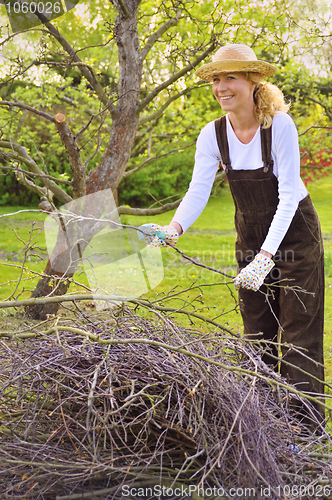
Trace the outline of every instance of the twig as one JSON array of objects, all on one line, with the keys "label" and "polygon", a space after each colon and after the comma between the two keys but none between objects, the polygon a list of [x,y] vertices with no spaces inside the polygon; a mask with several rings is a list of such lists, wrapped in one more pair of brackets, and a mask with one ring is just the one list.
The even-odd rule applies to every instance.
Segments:
[{"label": "twig", "polygon": [[173,248],[175,250],[184,258],[188,260],[193,263],[193,264],[211,271],[215,272],[233,280],[236,277],[227,274],[223,272],[209,266],[207,266],[201,263],[196,261],[190,257],[186,255],[175,246],[169,243],[167,243],[167,246],[169,246]]},{"label": "twig", "polygon": [[[295,456],[288,446],[303,427],[279,402],[289,395],[288,386],[281,377],[261,362],[258,353],[244,340],[187,329],[160,315],[152,321],[136,315],[129,307],[123,306],[106,313],[91,315],[77,311],[75,321],[56,318],[51,325],[33,325],[39,338],[3,343],[0,358],[1,401],[0,494],[5,497],[27,496],[29,492],[63,500],[107,496],[120,500],[124,485],[137,487],[141,484],[164,485],[170,488],[199,484],[218,458],[222,467],[215,467],[205,482],[204,488],[219,487],[217,498],[227,499],[227,488],[265,485],[272,489],[277,485],[300,484],[309,485],[313,480],[323,482],[332,471],[329,461],[307,455],[309,451],[319,450],[328,456],[330,441],[325,445],[310,434],[301,445],[301,452]],[[89,430],[87,434],[86,419],[90,409]],[[296,399],[308,403],[297,394]],[[197,499],[202,496],[196,489]]]},{"label": "twig", "polygon": [[[120,345],[141,344],[150,345],[164,349],[180,353],[226,370],[256,377],[270,384],[278,386],[288,390],[288,391],[301,397],[317,403],[318,402],[327,409],[330,410],[329,406],[321,402],[319,398],[310,395],[298,390],[294,387],[281,381],[270,378],[260,374],[256,371],[249,370],[238,366],[226,365],[205,356],[193,353],[185,349],[180,348],[164,343],[143,338],[137,339],[102,339],[99,335],[95,335],[89,332],[71,328],[72,327],[63,327],[57,326],[58,330],[67,331],[72,331],[86,337],[91,340],[104,345]],[[56,330],[52,328],[44,332],[45,335],[49,335]]]},{"label": "twig", "polygon": [[54,117],[45,112],[41,111],[38,110],[28,105],[21,103],[17,101],[12,102],[4,101],[0,101],[0,106],[7,106],[11,108],[13,107],[17,107],[21,109],[29,111],[37,115],[47,119],[47,120],[53,122],[51,123],[55,123],[55,121]]},{"label": "twig", "polygon": [[173,153],[178,152],[191,147],[195,144],[195,142],[191,142],[193,143],[183,145],[183,146],[178,147],[164,153],[158,154],[154,156],[150,156],[145,160],[138,166],[130,170],[125,171],[123,175],[123,177],[127,177],[140,170],[148,164],[158,159],[169,155]]},{"label": "twig", "polygon": [[211,53],[215,48],[215,44],[213,41],[210,46],[199,56],[190,64],[189,64],[175,74],[163,83],[157,87],[147,96],[142,100],[137,109],[137,115],[162,91],[171,85],[180,78],[193,69]]}]

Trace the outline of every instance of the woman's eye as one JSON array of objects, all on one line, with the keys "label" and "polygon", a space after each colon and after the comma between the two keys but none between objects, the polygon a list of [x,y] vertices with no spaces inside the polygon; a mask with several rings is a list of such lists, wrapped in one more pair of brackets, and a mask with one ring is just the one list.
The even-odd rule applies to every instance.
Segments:
[{"label": "woman's eye", "polygon": [[221,81],[219,79],[215,77],[214,79],[213,77],[213,82],[216,82]]}]

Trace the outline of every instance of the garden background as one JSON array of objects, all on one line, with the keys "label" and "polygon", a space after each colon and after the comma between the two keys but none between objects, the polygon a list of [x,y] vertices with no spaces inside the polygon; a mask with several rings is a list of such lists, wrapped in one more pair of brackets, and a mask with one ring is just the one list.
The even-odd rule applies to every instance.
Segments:
[{"label": "garden background", "polygon": [[[208,61],[215,50],[226,43],[245,43],[253,47],[258,57],[276,65],[278,72],[269,79],[283,90],[299,134],[302,176],[320,216],[324,238],[326,279],[325,345],[327,406],[331,407],[332,361],[332,220],[331,216],[332,150],[331,6],[329,0],[255,0],[214,1],[210,0],[98,0],[48,3],[62,14],[48,17],[35,9],[44,3],[10,1],[0,5],[0,287],[1,398],[0,494],[20,498],[72,500],[76,498],[117,498],[122,484],[196,483],[212,485],[280,488],[300,485],[331,486],[332,444],[330,438],[303,437],[300,425],[288,412],[287,403],[292,396],[304,396],[263,365],[256,352],[240,338],[241,320],[231,279],[203,266],[235,276],[233,205],[222,171],[218,173],[207,208],[177,244],[182,255],[173,248],[162,248],[164,280],[145,296],[98,310],[84,274],[72,259],[60,230],[53,258],[49,261],[42,222],[65,204],[88,199],[88,195],[112,189],[122,224],[136,227],[149,221],[167,225],[189,184],[194,162],[195,142],[202,126],[221,115],[209,85],[194,76],[195,68]],[[92,237],[92,229],[78,240],[84,251]],[[92,216],[98,219],[104,207],[94,206]],[[325,489],[320,496],[330,500],[332,490]],[[89,300],[74,299],[83,293]]]}]

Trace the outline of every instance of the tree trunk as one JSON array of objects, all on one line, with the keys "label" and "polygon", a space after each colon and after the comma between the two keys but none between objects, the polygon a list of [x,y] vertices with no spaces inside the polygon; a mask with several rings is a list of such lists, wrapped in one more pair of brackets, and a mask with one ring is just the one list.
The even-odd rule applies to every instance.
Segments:
[{"label": "tree trunk", "polygon": [[[118,55],[120,70],[118,89],[118,98],[108,145],[99,166],[90,172],[86,180],[86,191],[87,195],[110,188],[116,190],[121,180],[130,156],[138,126],[139,117],[137,111],[139,100],[142,72],[142,64],[140,53],[137,25],[137,6],[134,0],[122,0],[118,5],[117,0],[112,0],[119,13],[115,25],[114,31],[118,48]],[[59,231],[58,239],[53,253],[57,256],[49,260],[45,269],[43,278],[41,278],[31,296],[33,298],[51,295],[62,295],[66,293],[70,284],[69,280],[75,273],[77,266],[72,263],[71,252],[65,240],[65,234]],[[57,313],[60,304],[47,304],[30,306],[26,308],[26,315],[34,319],[46,319],[48,315]],[[98,218],[104,207],[96,206],[92,215]],[[66,269],[63,273],[57,269]]]}]

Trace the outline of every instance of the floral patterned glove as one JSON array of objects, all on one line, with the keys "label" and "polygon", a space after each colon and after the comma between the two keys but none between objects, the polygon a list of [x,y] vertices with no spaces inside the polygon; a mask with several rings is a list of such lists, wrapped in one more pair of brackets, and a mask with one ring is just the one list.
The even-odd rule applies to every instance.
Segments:
[{"label": "floral patterned glove", "polygon": [[174,245],[177,243],[179,235],[176,229],[168,225],[162,226],[155,224],[145,224],[139,227],[145,233],[137,232],[140,240],[146,239],[145,240],[149,247],[153,247],[166,246],[167,243],[170,243]]},{"label": "floral patterned glove", "polygon": [[241,271],[234,280],[235,288],[237,290],[241,287],[258,291],[263,283],[265,278],[274,266],[273,260],[264,255],[260,253],[256,255],[254,260],[244,268]]}]

